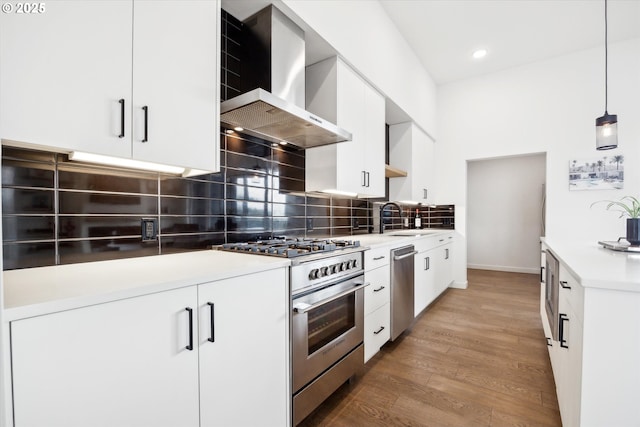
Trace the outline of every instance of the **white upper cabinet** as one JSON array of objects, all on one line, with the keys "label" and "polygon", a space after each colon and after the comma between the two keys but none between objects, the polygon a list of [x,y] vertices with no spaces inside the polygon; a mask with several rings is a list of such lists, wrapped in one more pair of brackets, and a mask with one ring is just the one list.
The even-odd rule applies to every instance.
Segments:
[{"label": "white upper cabinet", "polygon": [[0,14],[0,135],[1,139],[67,150],[80,150],[128,158],[131,154],[130,139],[119,138],[122,129],[130,129],[132,54],[131,56],[133,11],[131,2],[116,1],[59,1],[45,3],[46,9],[42,14]]},{"label": "white upper cabinet", "polygon": [[218,0],[202,1],[136,1],[66,1],[46,2],[44,12],[39,14],[3,14],[0,18],[0,92],[0,136],[4,142],[50,149],[63,152],[80,151],[211,171],[219,171],[219,130],[218,113],[220,4]]},{"label": "white upper cabinet", "polygon": [[391,166],[407,171],[407,176],[391,178],[389,182],[389,200],[395,200],[420,203],[434,203],[434,193],[433,189],[434,175],[434,144],[430,137],[412,122],[408,122],[389,126],[389,162]]},{"label": "white upper cabinet", "polygon": [[172,164],[210,171],[219,170],[219,35],[219,3],[215,1],[168,1],[134,0],[133,51],[133,158],[152,162]]},{"label": "white upper cabinet", "polygon": [[307,110],[332,122],[352,133],[352,141],[308,149],[306,155],[306,191],[335,191],[356,194],[360,197],[385,197],[384,166],[385,144],[385,98],[368,84],[353,70],[336,56],[307,67],[306,75],[306,94]]}]

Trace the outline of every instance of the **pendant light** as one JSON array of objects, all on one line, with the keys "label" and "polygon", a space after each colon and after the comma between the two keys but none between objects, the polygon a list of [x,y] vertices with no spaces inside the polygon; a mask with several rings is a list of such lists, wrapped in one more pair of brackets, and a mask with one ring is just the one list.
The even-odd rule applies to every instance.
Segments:
[{"label": "pendant light", "polygon": [[610,115],[607,110],[608,96],[608,73],[607,69],[608,65],[608,49],[607,26],[607,0],[605,0],[605,84],[605,111],[604,115],[596,119],[596,146],[597,150],[607,150],[617,148],[617,115],[613,114]]}]

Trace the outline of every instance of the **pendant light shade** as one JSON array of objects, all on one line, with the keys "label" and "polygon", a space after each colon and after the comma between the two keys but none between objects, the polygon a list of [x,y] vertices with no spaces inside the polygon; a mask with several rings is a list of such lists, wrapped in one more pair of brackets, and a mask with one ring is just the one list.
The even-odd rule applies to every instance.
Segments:
[{"label": "pendant light shade", "polygon": [[597,150],[607,150],[617,148],[617,115],[609,115],[606,110],[604,115],[596,119],[596,146]]},{"label": "pendant light shade", "polygon": [[617,115],[610,115],[607,110],[608,98],[608,58],[607,15],[607,0],[604,0],[605,6],[605,79],[605,111],[604,115],[596,119],[596,146],[597,150],[607,150],[617,148]]}]

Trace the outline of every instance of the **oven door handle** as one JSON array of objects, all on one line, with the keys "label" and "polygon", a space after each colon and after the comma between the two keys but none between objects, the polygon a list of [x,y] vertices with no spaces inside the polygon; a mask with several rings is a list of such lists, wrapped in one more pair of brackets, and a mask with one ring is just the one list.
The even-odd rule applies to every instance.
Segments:
[{"label": "oven door handle", "polygon": [[298,303],[293,305],[293,311],[299,314],[303,314],[315,309],[323,305],[364,288],[371,283],[361,283],[356,286],[340,292],[336,294],[322,300],[314,304]]},{"label": "oven door handle", "polygon": [[412,252],[398,256],[394,256],[393,260],[396,261],[397,261],[413,256],[419,252],[417,251],[412,251]]}]

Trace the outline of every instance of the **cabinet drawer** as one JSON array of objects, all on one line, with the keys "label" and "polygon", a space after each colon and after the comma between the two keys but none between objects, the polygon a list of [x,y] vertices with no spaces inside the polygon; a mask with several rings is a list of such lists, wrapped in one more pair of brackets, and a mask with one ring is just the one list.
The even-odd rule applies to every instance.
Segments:
[{"label": "cabinet drawer", "polygon": [[365,273],[365,282],[370,283],[365,289],[364,299],[365,315],[374,311],[390,301],[390,267],[388,266],[383,266]]},{"label": "cabinet drawer", "polygon": [[578,281],[566,268],[563,264],[560,264],[559,280],[560,282],[559,298],[565,298],[570,307],[573,309],[580,322],[583,322],[584,296],[584,289]]},{"label": "cabinet drawer", "polygon": [[365,327],[364,336],[365,363],[379,351],[380,347],[386,343],[390,337],[390,305],[387,303],[370,314],[365,316],[364,327]]},{"label": "cabinet drawer", "polygon": [[385,265],[389,265],[390,261],[390,248],[387,246],[379,248],[371,249],[364,252],[364,265],[365,271],[371,270]]}]

